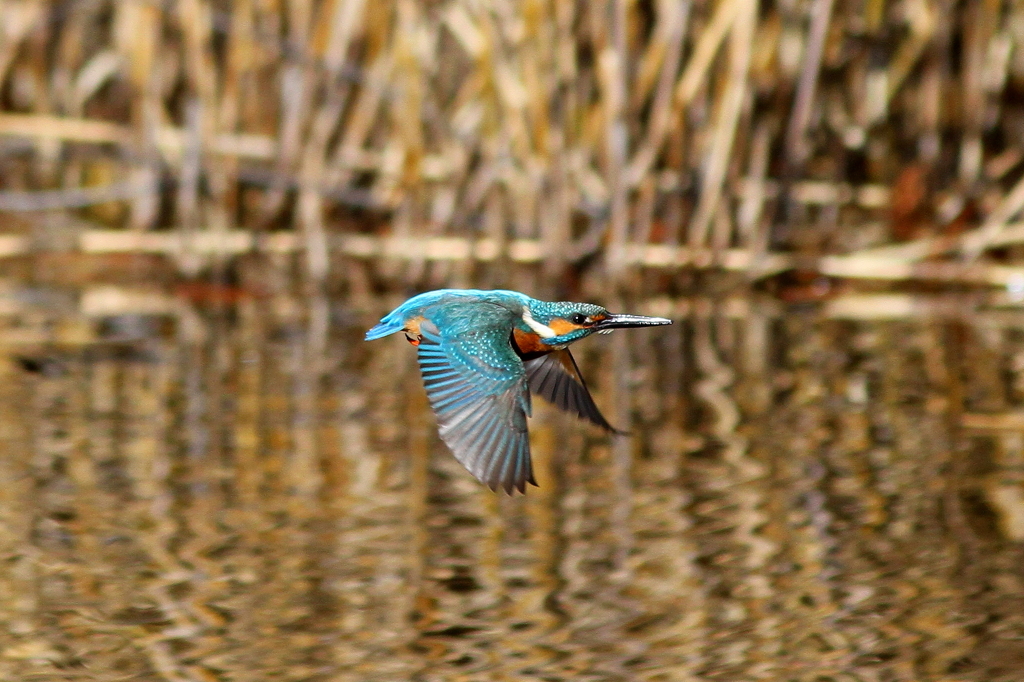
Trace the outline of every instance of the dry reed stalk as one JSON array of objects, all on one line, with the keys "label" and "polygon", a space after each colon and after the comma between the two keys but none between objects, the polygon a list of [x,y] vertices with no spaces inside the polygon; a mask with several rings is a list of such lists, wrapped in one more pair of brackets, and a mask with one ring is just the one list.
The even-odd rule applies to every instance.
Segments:
[{"label": "dry reed stalk", "polygon": [[812,106],[817,88],[826,36],[832,14],[833,0],[813,0],[810,11],[811,16],[805,57],[794,99],[793,109],[789,119],[785,137],[785,151],[787,163],[794,168],[800,168],[806,160],[808,152],[805,136],[812,112]]},{"label": "dry reed stalk", "polygon": [[961,416],[961,424],[966,429],[985,431],[1024,431],[1024,413],[1018,412],[1008,412],[995,414],[966,413]]},{"label": "dry reed stalk", "polygon": [[886,78],[886,110],[888,103],[899,91],[909,74],[916,66],[934,36],[940,21],[936,15],[938,11],[925,0],[914,0],[906,12],[911,36],[901,45],[892,59]]},{"label": "dry reed stalk", "polygon": [[759,230],[766,199],[766,179],[770,154],[771,130],[771,122],[762,122],[752,134],[750,159],[747,177],[746,190],[742,192],[740,205],[737,211],[737,240],[740,245],[749,247],[760,253],[766,252],[768,246],[766,240],[758,239],[762,235],[766,235],[765,231]]},{"label": "dry reed stalk", "polygon": [[[0,113],[0,136],[19,138],[32,138],[65,142],[121,146],[130,149],[134,143],[134,132],[131,127],[112,122],[98,120],[58,116]],[[264,135],[244,134],[220,134],[207,142],[209,153],[258,161],[266,161],[274,158],[275,143],[273,138]],[[186,129],[170,126],[162,126],[155,133],[156,144],[169,163],[178,165],[185,145]]]},{"label": "dry reed stalk", "polygon": [[[539,263],[547,257],[546,242],[536,239],[501,241],[489,238],[470,239],[451,237],[379,237],[352,234],[336,236],[329,245],[330,249],[348,257],[371,260],[383,258],[400,261],[458,261],[467,260],[490,262],[505,258],[517,263]],[[203,256],[228,256],[254,252],[283,254],[301,251],[306,245],[291,231],[273,232],[257,240],[250,231],[238,230],[215,233],[198,233],[185,238],[179,233],[132,233],[99,230],[83,232],[77,243],[82,253],[148,253],[174,256],[186,251]],[[728,249],[719,252],[660,244],[627,243],[620,246],[620,256],[625,264],[649,268],[672,269],[683,267],[705,267],[714,260],[724,270],[744,272],[751,268],[756,255],[746,249]],[[792,265],[785,256],[764,256],[757,265],[763,272],[777,272]],[[25,241],[9,240],[9,255],[24,253]]]},{"label": "dry reed stalk", "polygon": [[1008,222],[1019,214],[1024,207],[1024,178],[1021,178],[1013,188],[999,203],[982,224],[980,228],[965,235],[961,239],[961,248],[967,260],[973,260],[994,241],[1006,227]]},{"label": "dry reed stalk", "polygon": [[934,261],[918,263],[881,259],[844,259],[837,257],[824,257],[819,263],[820,272],[828,276],[896,281],[913,280],[970,284],[1007,288],[1024,286],[1024,266],[1006,266],[987,263],[973,264]]},{"label": "dry reed stalk", "polygon": [[32,192],[0,191],[0,211],[13,212],[29,212],[63,210],[85,207],[108,202],[132,200],[142,196],[151,196],[159,190],[144,180],[119,182],[103,186],[44,190]]},{"label": "dry reed stalk", "polygon": [[[300,164],[299,176],[304,186],[299,193],[297,211],[300,229],[305,233],[307,269],[313,281],[321,281],[326,277],[329,266],[324,223],[324,208],[321,195],[310,187],[322,181],[325,171],[327,142],[338,125],[346,104],[350,88],[346,83],[329,89],[324,102],[314,116]],[[340,1],[335,3],[328,25],[327,45],[321,57],[325,67],[328,81],[337,77],[343,67],[355,30],[363,12],[364,0]]]},{"label": "dry reed stalk", "polygon": [[[839,256],[830,257],[833,262],[841,263],[852,261],[864,262],[879,261],[902,265],[912,264],[926,259],[946,255],[963,248],[969,241],[966,237],[976,237],[981,235],[971,233],[965,237],[955,236],[931,236],[904,243],[870,248]],[[973,242],[977,245],[984,244],[984,248],[1001,248],[1024,243],[1024,223],[1013,223],[1000,220],[990,222],[994,228],[991,233],[980,241]]]},{"label": "dry reed stalk", "polygon": [[652,87],[654,92],[650,102],[650,116],[645,135],[634,154],[626,173],[626,184],[631,187],[639,185],[643,177],[649,173],[668,134],[674,117],[678,117],[678,111],[673,105],[673,88],[681,62],[685,33],[692,3],[688,0],[661,0],[658,5],[657,29],[639,68],[639,84],[635,89],[633,111],[638,110]]},{"label": "dry reed stalk", "polygon": [[[736,0],[737,6],[730,45],[728,80],[721,96],[717,121],[714,126],[709,153],[702,179],[702,192],[689,229],[689,243],[691,247],[704,246],[708,238],[712,220],[715,215],[728,216],[728,211],[718,212],[721,197],[744,97],[747,90],[747,80],[751,55],[750,46],[758,5],[757,0]],[[718,222],[712,240],[715,247],[720,249],[727,246],[730,238],[731,221]],[[724,225],[726,229],[722,230],[718,225]]]},{"label": "dry reed stalk", "polygon": [[707,75],[713,60],[742,7],[738,0],[722,0],[717,6],[712,19],[702,32],[691,56],[675,89],[676,104],[680,107],[686,107],[692,102]]}]

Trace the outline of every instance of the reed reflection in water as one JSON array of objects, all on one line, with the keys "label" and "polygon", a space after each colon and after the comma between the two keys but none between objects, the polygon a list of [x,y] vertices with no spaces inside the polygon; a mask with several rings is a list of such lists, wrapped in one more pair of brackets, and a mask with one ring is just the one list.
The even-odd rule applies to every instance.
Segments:
[{"label": "reed reflection in water", "polygon": [[512,498],[491,493],[468,475],[440,444],[409,347],[398,340],[365,345],[360,336],[374,315],[349,315],[345,301],[296,302],[275,308],[245,299],[206,318],[169,326],[142,318],[109,320],[106,337],[80,344],[24,345],[14,322],[7,323],[0,382],[0,620],[3,624],[0,678],[14,680],[698,680],[1018,680],[1024,667],[1024,339],[1019,320],[841,321],[800,310],[772,318],[754,305],[698,304],[673,327],[591,340],[574,348],[601,407],[633,436],[612,439],[536,401],[532,440],[540,488]]}]

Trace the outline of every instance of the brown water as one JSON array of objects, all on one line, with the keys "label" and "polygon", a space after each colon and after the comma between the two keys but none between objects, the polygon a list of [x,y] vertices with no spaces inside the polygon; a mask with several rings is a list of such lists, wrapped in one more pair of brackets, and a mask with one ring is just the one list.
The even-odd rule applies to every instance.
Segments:
[{"label": "brown water", "polygon": [[[393,299],[359,313],[340,300],[243,300],[176,320],[126,316],[99,323],[66,316],[57,304],[34,303],[3,319],[0,337],[0,680],[836,680],[1024,680],[1024,330],[1015,318],[858,322],[827,319],[809,308],[759,315],[760,304],[695,302],[674,327],[588,339],[574,348],[601,407],[631,438],[610,438],[539,403],[530,429],[540,488],[513,498],[491,493],[463,471],[438,440],[409,346],[399,338],[364,344],[360,334]],[[654,312],[638,301],[629,312]]]}]

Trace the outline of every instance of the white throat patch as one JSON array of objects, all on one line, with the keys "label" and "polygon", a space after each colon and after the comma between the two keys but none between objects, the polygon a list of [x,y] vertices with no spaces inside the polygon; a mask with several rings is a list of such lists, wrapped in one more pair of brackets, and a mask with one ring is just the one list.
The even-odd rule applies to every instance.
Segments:
[{"label": "white throat patch", "polygon": [[552,338],[557,336],[556,332],[549,327],[535,320],[529,310],[524,307],[522,315],[524,322],[542,338]]}]

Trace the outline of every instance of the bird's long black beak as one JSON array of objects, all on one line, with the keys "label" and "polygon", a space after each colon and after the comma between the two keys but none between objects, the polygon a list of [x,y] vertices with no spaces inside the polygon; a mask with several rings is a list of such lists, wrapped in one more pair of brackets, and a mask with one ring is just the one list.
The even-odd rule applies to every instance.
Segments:
[{"label": "bird's long black beak", "polygon": [[625,328],[655,326],[668,325],[672,324],[672,320],[664,318],[624,314],[612,314],[605,318],[595,323],[591,328],[600,331],[621,328]]}]

